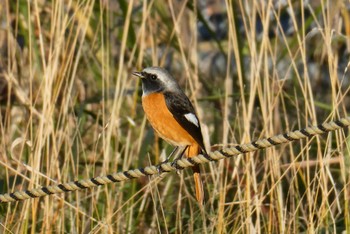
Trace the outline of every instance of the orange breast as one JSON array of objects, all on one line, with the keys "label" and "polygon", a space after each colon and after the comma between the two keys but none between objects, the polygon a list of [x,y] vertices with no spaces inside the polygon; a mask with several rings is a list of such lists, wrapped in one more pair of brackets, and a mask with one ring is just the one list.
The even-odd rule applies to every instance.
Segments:
[{"label": "orange breast", "polygon": [[171,144],[177,146],[184,146],[196,144],[195,140],[192,137],[176,120],[168,109],[166,105],[165,99],[163,94],[159,93],[153,93],[155,94],[150,94],[142,98],[142,105],[145,112],[147,118],[156,132],[157,132],[159,136]]}]

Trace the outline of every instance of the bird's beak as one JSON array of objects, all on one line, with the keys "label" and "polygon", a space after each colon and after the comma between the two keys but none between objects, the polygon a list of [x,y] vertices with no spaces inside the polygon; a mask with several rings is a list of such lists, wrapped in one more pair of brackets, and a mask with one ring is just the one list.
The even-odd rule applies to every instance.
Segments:
[{"label": "bird's beak", "polygon": [[135,76],[142,78],[144,78],[144,77],[141,72],[133,72],[132,74]]}]

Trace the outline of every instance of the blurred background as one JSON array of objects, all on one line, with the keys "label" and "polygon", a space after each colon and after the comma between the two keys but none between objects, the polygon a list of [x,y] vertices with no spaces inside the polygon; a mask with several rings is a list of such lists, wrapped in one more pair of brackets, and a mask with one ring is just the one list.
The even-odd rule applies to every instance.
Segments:
[{"label": "blurred background", "polygon": [[[347,116],[350,105],[350,0],[312,0],[308,1],[260,0],[177,0],[173,1],[103,0],[52,1],[46,0],[0,0],[0,194],[4,193],[77,180],[159,163],[172,151],[173,147],[157,137],[146,120],[141,105],[141,83],[130,74],[149,66],[161,66],[169,70],[178,81],[195,106],[200,119],[207,148],[213,150],[283,133]],[[350,232],[350,141],[347,129],[244,155],[203,166],[207,203],[202,209],[195,200],[191,170],[167,175],[145,178],[101,187],[90,190],[62,194],[10,204],[0,204],[0,232],[9,233],[181,233],[292,233],[300,232],[325,233]]]}]

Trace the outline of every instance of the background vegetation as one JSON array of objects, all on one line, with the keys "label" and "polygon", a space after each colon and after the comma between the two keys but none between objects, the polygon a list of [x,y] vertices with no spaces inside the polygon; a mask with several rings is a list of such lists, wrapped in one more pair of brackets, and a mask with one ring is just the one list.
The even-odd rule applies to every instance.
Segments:
[{"label": "background vegetation", "polygon": [[[206,144],[213,150],[229,144],[238,144],[346,116],[350,106],[349,83],[350,20],[349,1],[334,0],[302,1],[243,0],[225,1],[172,1],[78,0],[74,1],[24,0],[1,0],[0,8],[0,193],[60,183],[159,163],[173,148],[155,136],[144,115],[140,103],[140,82],[131,76],[131,72],[152,65],[167,67],[178,80],[195,105],[201,121]],[[202,209],[195,200],[191,170],[163,177],[145,178],[89,190],[57,195],[15,203],[0,205],[0,232],[5,233],[226,233],[294,233],[298,232],[321,233],[350,232],[350,139],[346,130],[308,139],[203,166],[207,203]]]}]

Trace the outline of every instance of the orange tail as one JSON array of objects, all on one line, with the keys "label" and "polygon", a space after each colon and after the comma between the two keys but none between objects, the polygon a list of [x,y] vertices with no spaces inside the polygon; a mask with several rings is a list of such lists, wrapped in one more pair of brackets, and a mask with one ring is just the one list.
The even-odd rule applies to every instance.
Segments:
[{"label": "orange tail", "polygon": [[[196,198],[198,202],[202,205],[204,204],[204,189],[203,184],[200,173],[200,169],[199,165],[197,165],[193,167],[193,169],[195,185]],[[201,152],[200,146],[196,144],[196,145],[189,146],[186,153],[187,157],[193,157],[197,155]]]}]

